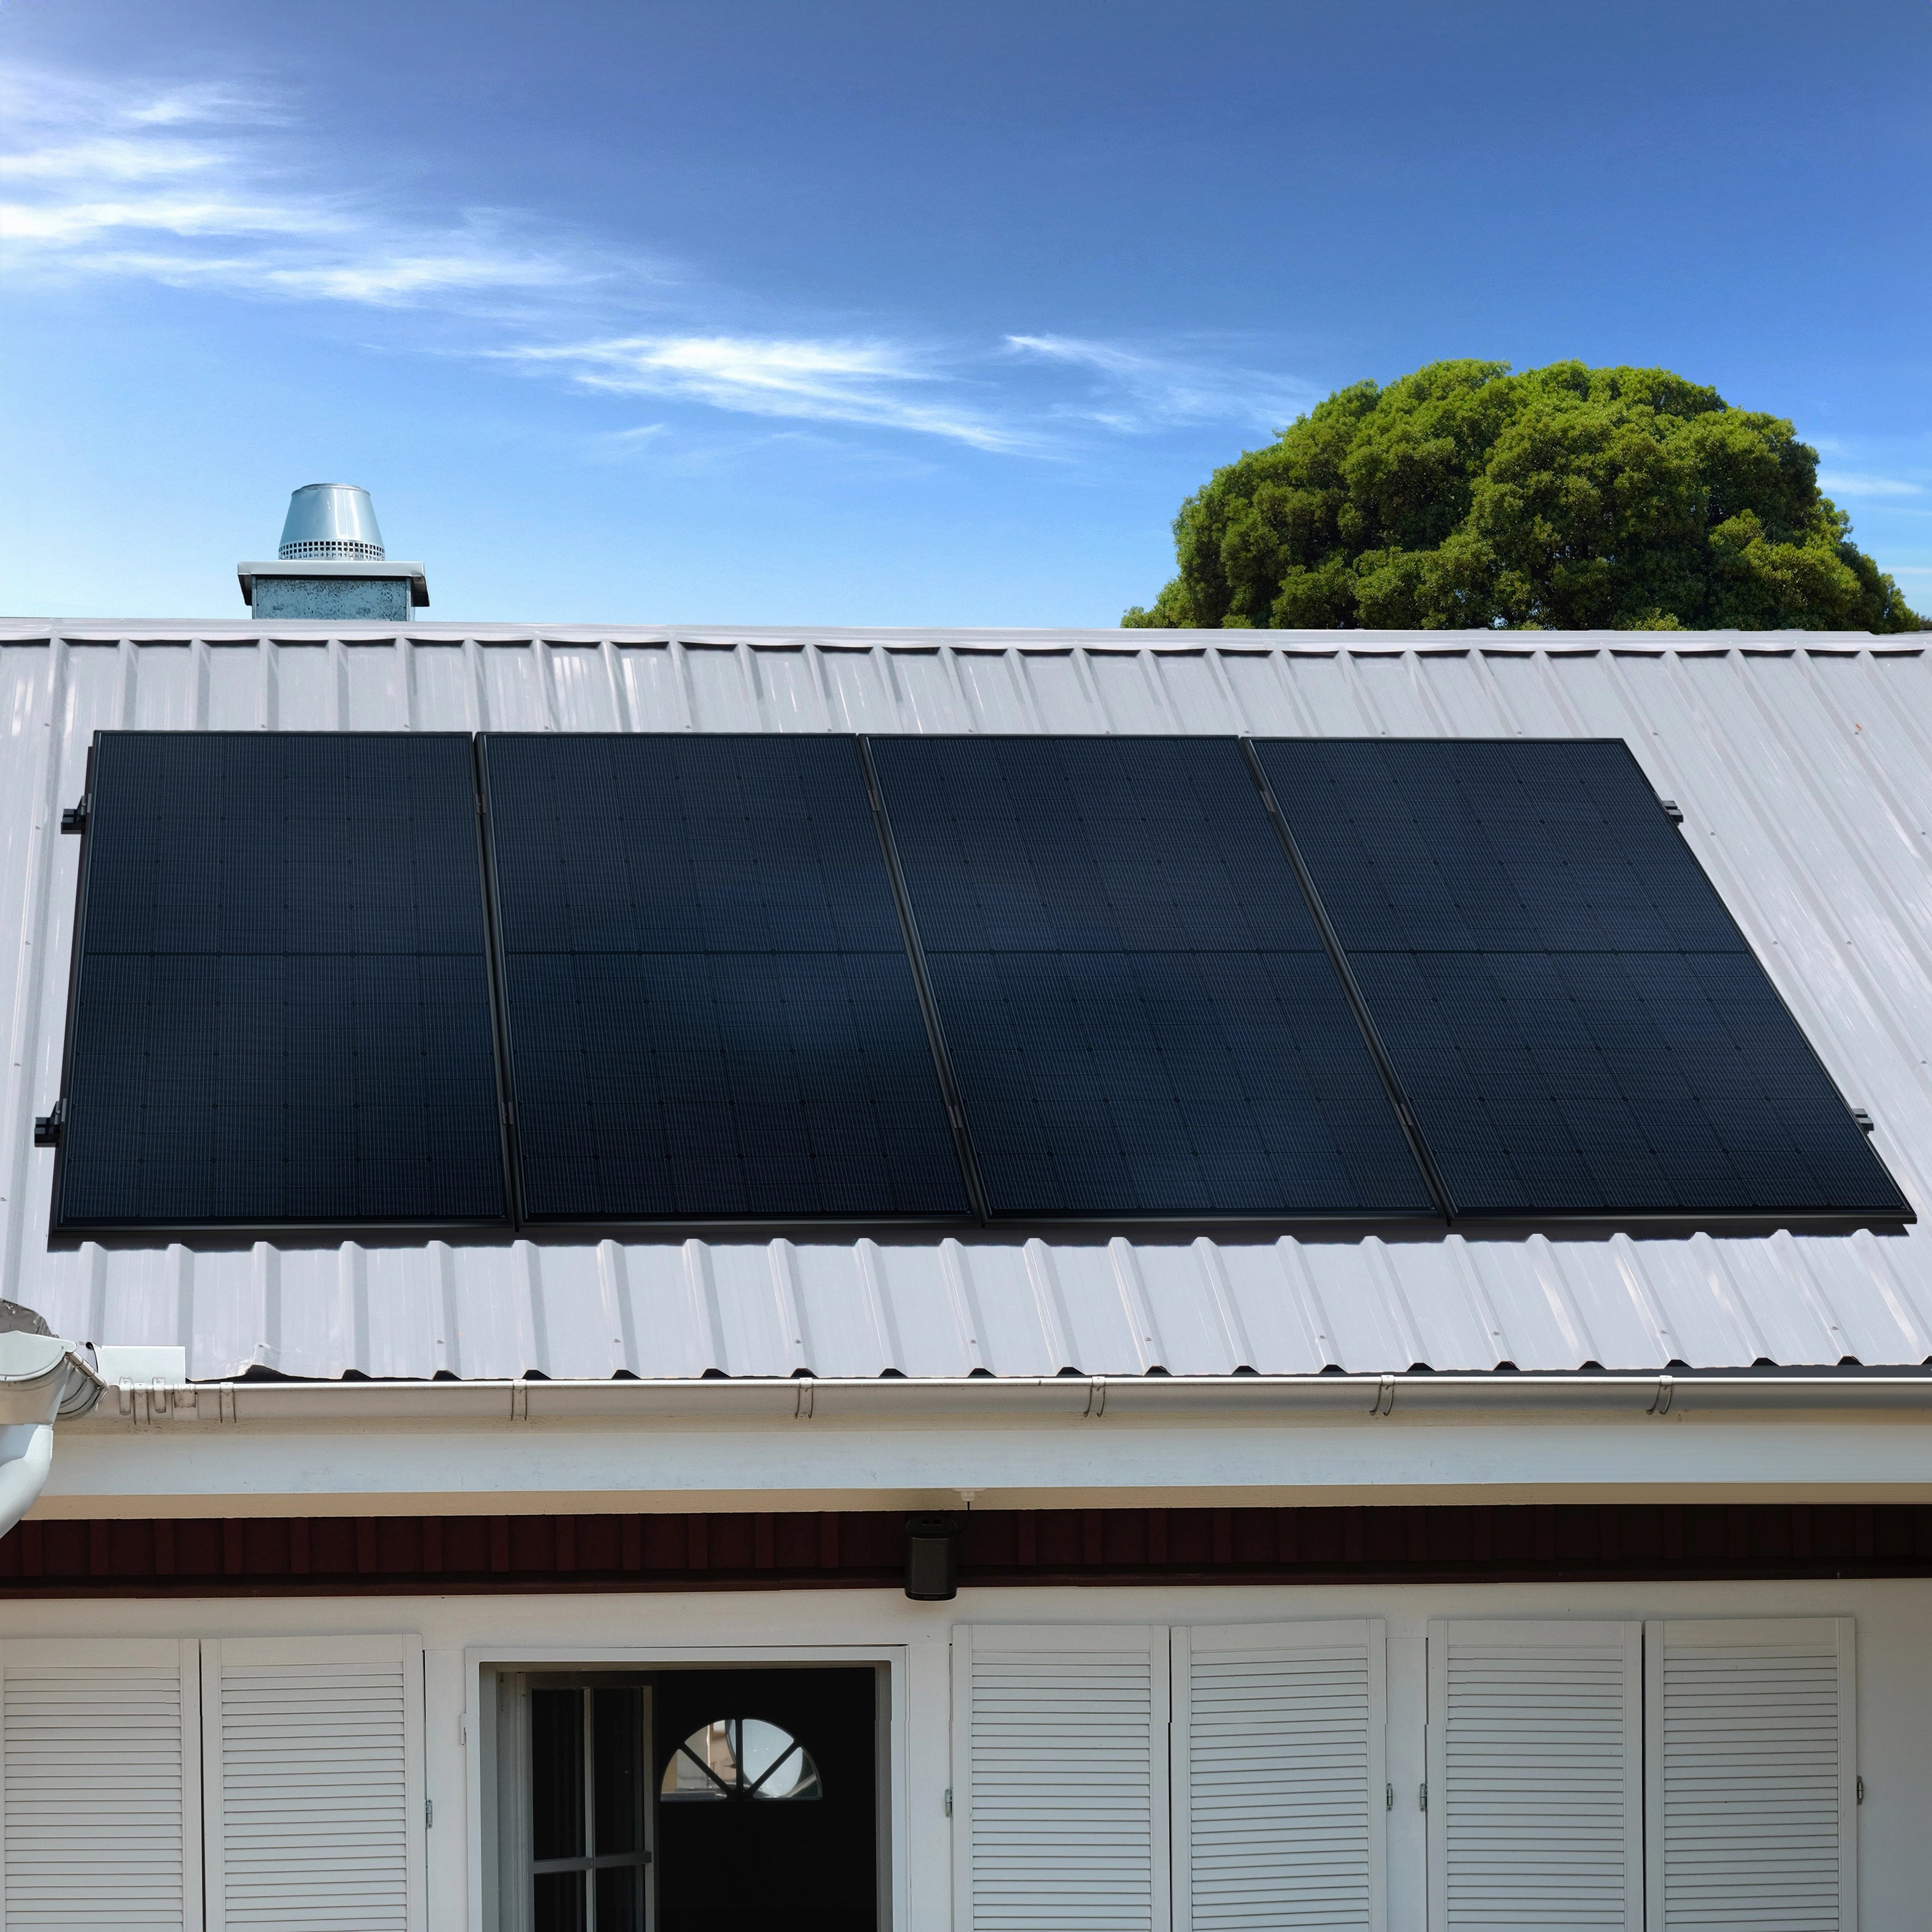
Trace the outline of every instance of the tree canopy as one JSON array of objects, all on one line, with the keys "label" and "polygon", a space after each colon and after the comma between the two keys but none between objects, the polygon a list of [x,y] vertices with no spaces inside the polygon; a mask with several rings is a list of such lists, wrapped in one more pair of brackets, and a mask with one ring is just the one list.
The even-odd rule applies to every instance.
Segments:
[{"label": "tree canopy", "polygon": [[1790,421],[1729,406],[1718,394],[1665,370],[1562,363],[1514,374],[1505,363],[1462,360],[1432,364],[1384,388],[1367,380],[1336,392],[1288,427],[1276,441],[1220,470],[1183,504],[1174,525],[1179,572],[1149,608],[1129,609],[1124,626],[1825,629],[1906,632],[1919,626],[1894,582],[1850,542],[1850,518],[1819,490],[1815,451],[1797,440]]}]

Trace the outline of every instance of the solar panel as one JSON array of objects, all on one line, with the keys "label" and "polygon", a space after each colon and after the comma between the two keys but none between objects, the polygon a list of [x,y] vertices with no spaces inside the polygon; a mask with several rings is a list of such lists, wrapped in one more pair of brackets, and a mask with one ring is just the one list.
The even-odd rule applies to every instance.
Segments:
[{"label": "solar panel", "polygon": [[484,748],[523,1208],[533,1220],[963,1216],[969,1204],[857,749],[849,737],[701,735],[599,736],[489,735]]},{"label": "solar panel", "polygon": [[932,738],[869,740],[986,1198],[996,1216],[1376,1216],[1430,1214],[1432,1202],[1238,745],[1226,738]]},{"label": "solar panel", "polygon": [[470,740],[461,735],[108,733],[95,740],[56,1215],[60,1228],[500,1220],[506,1208],[495,1076],[484,899]]},{"label": "solar panel", "polygon": [[1292,740],[1260,743],[1259,757],[1456,1212],[1465,1216],[1899,1214],[1906,1204],[1623,742]]}]

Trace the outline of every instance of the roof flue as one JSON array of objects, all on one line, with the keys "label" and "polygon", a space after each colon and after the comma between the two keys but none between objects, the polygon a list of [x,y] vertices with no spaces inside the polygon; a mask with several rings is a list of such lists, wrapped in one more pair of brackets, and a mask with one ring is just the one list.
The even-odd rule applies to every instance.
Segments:
[{"label": "roof flue", "polygon": [[386,555],[368,492],[359,486],[342,484],[316,484],[300,487],[292,493],[279,550],[280,559],[333,559],[382,561]]}]

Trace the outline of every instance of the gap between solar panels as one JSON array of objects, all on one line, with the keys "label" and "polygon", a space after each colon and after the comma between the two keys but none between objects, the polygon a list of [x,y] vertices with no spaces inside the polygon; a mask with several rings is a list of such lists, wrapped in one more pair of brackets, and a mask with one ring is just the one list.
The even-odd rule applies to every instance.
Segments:
[{"label": "gap between solar panels", "polygon": [[1246,1222],[1441,1228],[1446,1220],[1616,1226],[1910,1220],[1909,1208],[1621,742],[650,735],[144,734],[105,733],[91,760],[52,1225],[58,1233],[198,1227]]}]

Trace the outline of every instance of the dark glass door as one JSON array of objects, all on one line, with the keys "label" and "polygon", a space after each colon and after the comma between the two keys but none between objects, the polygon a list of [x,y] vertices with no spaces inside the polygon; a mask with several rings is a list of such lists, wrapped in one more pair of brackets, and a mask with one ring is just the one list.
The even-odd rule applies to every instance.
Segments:
[{"label": "dark glass door", "polygon": [[654,1680],[654,1772],[658,1792],[656,1932],[877,1932],[878,1924],[876,1674],[868,1667],[666,1672]]}]

